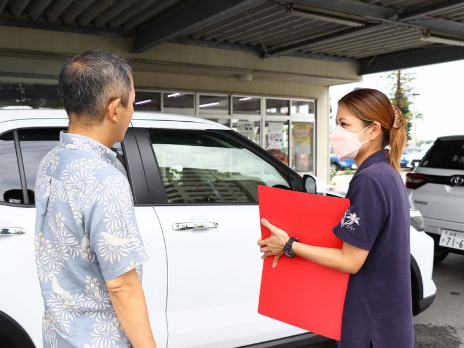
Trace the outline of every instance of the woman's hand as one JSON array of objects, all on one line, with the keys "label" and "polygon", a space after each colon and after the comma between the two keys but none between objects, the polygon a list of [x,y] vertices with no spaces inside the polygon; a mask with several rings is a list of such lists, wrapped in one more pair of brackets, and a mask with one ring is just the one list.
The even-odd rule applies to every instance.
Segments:
[{"label": "woman's hand", "polygon": [[260,251],[263,252],[262,258],[263,260],[269,256],[273,255],[274,257],[273,268],[277,265],[278,260],[282,254],[283,248],[289,239],[288,234],[284,231],[275,226],[270,223],[265,219],[261,219],[261,223],[270,230],[271,236],[265,240],[259,239],[258,244],[260,247]]}]

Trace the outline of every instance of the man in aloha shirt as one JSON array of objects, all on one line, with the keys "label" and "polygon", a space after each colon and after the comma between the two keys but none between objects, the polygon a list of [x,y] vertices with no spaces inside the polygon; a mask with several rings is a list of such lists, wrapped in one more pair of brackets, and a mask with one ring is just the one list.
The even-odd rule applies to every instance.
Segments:
[{"label": "man in aloha shirt", "polygon": [[106,348],[113,347],[156,347],[149,321],[144,294],[141,284],[142,265],[148,258],[136,224],[130,186],[125,176],[114,167],[117,154],[110,149],[116,142],[121,142],[132,118],[135,95],[130,66],[121,57],[98,50],[90,50],[67,60],[63,65],[59,77],[59,93],[70,120],[68,131],[60,133],[60,144],[46,155],[38,169],[35,197],[37,210],[36,227],[36,264],[45,307],[42,323],[44,347],[60,347]]}]

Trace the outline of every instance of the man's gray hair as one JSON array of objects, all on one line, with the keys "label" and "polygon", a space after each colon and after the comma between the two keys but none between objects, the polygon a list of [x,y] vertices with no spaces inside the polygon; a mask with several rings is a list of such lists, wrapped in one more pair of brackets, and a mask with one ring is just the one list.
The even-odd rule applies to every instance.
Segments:
[{"label": "man's gray hair", "polygon": [[123,108],[127,108],[130,93],[132,89],[132,83],[131,79],[132,69],[125,59],[117,55],[96,49],[91,49],[66,60],[60,69],[58,80],[58,93],[61,100],[68,115],[74,114],[78,119],[84,118],[88,122],[92,124],[97,124],[101,122],[105,111],[110,101],[120,97]]}]

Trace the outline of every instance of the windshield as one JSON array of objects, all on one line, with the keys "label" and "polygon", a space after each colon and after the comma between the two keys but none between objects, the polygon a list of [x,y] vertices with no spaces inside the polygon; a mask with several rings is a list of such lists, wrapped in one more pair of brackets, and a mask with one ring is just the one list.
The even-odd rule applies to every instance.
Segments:
[{"label": "windshield", "polygon": [[451,169],[459,169],[464,170],[464,139],[451,140],[447,140],[437,139],[437,140],[421,164],[422,167],[438,168]]}]

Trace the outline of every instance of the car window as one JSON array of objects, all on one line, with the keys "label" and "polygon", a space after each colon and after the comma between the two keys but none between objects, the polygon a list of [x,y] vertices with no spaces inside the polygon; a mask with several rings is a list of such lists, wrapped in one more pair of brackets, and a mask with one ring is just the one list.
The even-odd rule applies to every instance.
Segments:
[{"label": "car window", "polygon": [[437,139],[437,140],[426,157],[423,161],[421,165],[424,167],[438,168],[453,169],[464,169],[464,140],[445,140]]},{"label": "car window", "polygon": [[23,196],[18,165],[13,132],[9,132],[0,136],[0,202],[12,203],[16,203],[18,204],[23,203]]},{"label": "car window", "polygon": [[[21,130],[18,132],[18,136],[23,160],[28,195],[30,204],[34,204],[34,193],[38,167],[41,161],[50,150],[59,145],[60,133],[63,130],[58,128],[45,129],[31,129]],[[118,143],[113,146],[112,150],[117,153],[116,167],[127,177],[126,165],[121,145],[122,144]]]},{"label": "car window", "polygon": [[284,175],[270,164],[246,148],[232,141],[211,133],[200,131],[182,131],[150,130],[149,134],[155,155],[157,160],[169,203],[258,203],[257,187],[260,185],[290,188],[290,184]]}]

